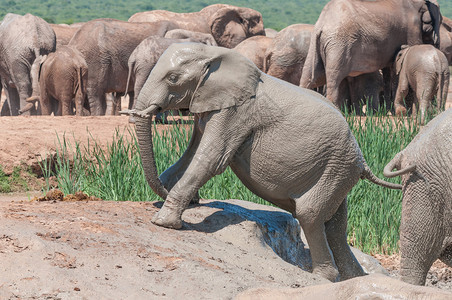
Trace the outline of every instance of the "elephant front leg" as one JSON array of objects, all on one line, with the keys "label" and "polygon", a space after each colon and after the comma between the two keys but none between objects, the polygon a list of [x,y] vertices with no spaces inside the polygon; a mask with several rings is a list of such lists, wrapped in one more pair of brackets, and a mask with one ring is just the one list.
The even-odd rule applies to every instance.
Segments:
[{"label": "elephant front leg", "polygon": [[[194,145],[199,144],[190,160],[191,152],[186,152],[187,157],[185,159],[189,160],[188,167],[184,167],[184,161],[177,167],[184,171],[179,173],[181,176],[171,189],[162,208],[153,219],[153,223],[161,226],[178,229],[182,227],[181,215],[201,187],[214,176],[220,174],[225,170],[236,151],[243,142],[248,134],[248,131],[244,128],[242,124],[233,124],[228,119],[227,110],[205,116],[204,120],[201,120],[205,125],[201,139],[198,142],[196,138],[192,141]],[[167,181],[168,176],[166,174],[163,179]]]}]

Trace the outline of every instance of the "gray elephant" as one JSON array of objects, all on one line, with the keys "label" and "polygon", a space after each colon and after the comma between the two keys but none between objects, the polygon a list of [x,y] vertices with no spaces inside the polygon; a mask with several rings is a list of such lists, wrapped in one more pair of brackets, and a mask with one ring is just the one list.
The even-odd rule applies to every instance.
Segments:
[{"label": "gray elephant", "polygon": [[262,71],[264,70],[264,64],[265,54],[267,49],[271,44],[273,39],[266,36],[255,36],[246,39],[232,49],[249,59]]},{"label": "gray elephant", "polygon": [[[171,45],[160,58],[139,94],[136,109],[126,112],[136,116],[136,130],[144,170],[148,183],[155,192],[166,201],[152,221],[158,225],[176,229],[182,227],[182,213],[196,193],[210,178],[221,173],[229,166],[246,186],[257,195],[292,213],[300,222],[311,250],[314,272],[333,281],[340,275],[341,280],[365,274],[351,252],[346,240],[347,214],[346,195],[361,177],[383,186],[401,189],[400,185],[385,182],[374,175],[367,165],[345,119],[333,105],[318,93],[292,85],[263,73],[250,61],[236,52],[225,48],[186,43]],[[158,177],[153,152],[151,125],[152,115],[161,110],[187,108],[195,114],[193,134],[189,146],[179,160]]]},{"label": "gray elephant", "polygon": [[427,43],[439,46],[439,34],[441,22],[441,14],[436,0],[392,0],[370,1],[340,0],[332,0],[324,7],[315,26],[314,33],[311,38],[310,47],[302,73],[300,87],[313,88],[326,84],[328,86],[327,93],[327,98],[338,106],[339,92],[339,85],[348,76],[357,76],[361,74],[375,72],[383,68],[385,88],[385,99],[389,99],[390,73],[389,69],[396,54],[402,45],[413,45]]},{"label": "gray elephant", "polygon": [[167,32],[164,37],[166,38],[177,39],[193,39],[198,42],[211,46],[217,46],[217,44],[215,40],[212,35],[208,33],[196,32],[188,30],[182,29],[174,29]]},{"label": "gray elephant", "polygon": [[[387,165],[384,169],[384,176],[389,177],[402,176],[403,189],[402,214],[400,232],[400,242],[401,264],[400,276],[403,281],[413,284],[424,285],[427,273],[435,260],[439,258],[452,268],[452,133],[452,108],[437,116],[426,125],[404,150],[398,153]],[[393,168],[398,169],[392,173]]]},{"label": "gray elephant", "polygon": [[395,111],[397,115],[406,115],[407,111],[404,104],[410,88],[413,90],[413,108],[412,115],[417,116],[417,107],[419,107],[421,125],[425,123],[425,115],[436,95],[437,107],[438,111],[443,110],[447,96],[450,76],[448,62],[446,57],[443,52],[431,45],[415,45],[410,47],[402,47],[402,50],[397,54],[394,65],[395,70],[398,78],[398,83],[394,105]]},{"label": "gray elephant", "polygon": [[[78,50],[82,55],[88,66],[88,73],[87,94],[91,115],[101,115],[105,114],[106,108],[106,103],[105,94],[111,92],[125,92],[128,72],[127,62],[131,53],[140,42],[151,35],[164,36],[168,30],[177,28],[173,23],[165,21],[161,21],[150,23],[132,23],[111,19],[97,19],[85,23],[75,34],[68,45]],[[128,90],[133,92],[133,86],[129,86]]]},{"label": "gray elephant", "polygon": [[84,109],[86,94],[86,88],[88,77],[88,67],[80,52],[72,47],[66,46],[61,46],[54,52],[49,54],[45,60],[41,63],[38,78],[33,78],[34,81],[38,79],[40,95],[34,95],[26,100],[30,104],[20,113],[33,106],[35,101],[39,101],[42,115],[49,115],[53,112],[55,116],[64,115],[73,115],[74,102],[75,106],[76,115],[80,116],[85,114]]},{"label": "gray elephant", "polygon": [[199,32],[212,34],[218,46],[233,48],[246,38],[256,35],[265,35],[264,27],[263,23],[262,16],[259,12],[249,8],[235,6],[223,4],[214,4],[203,8],[200,12],[184,13],[177,13],[169,11],[160,10],[156,10],[136,13],[129,18],[128,22],[152,22],[161,20],[165,20],[173,22],[177,24],[178,28]]},{"label": "gray elephant", "polygon": [[1,51],[0,60],[0,74],[7,98],[7,102],[5,108],[1,110],[5,114],[9,114],[15,116],[19,114],[19,110],[27,105],[26,99],[32,95],[33,89],[31,77],[32,65],[36,62],[38,63],[42,57],[54,51],[56,46],[56,38],[54,32],[47,22],[40,18],[29,14],[23,16],[12,14],[7,14],[0,25],[0,47]]},{"label": "gray elephant", "polygon": [[[143,40],[132,52],[128,60],[128,74],[126,87],[130,85],[130,81],[135,83],[133,88],[134,94],[133,100],[129,102],[129,108],[135,108],[137,98],[146,80],[160,57],[167,48],[173,43],[194,42],[206,42],[205,36],[199,36],[199,41],[194,34],[192,38],[182,39],[175,39],[156,36],[151,36]],[[167,114],[160,114],[156,117],[163,123],[167,123]],[[134,118],[132,117],[128,120],[132,123],[134,122]]]},{"label": "gray elephant", "polygon": [[299,85],[301,74],[308,52],[310,43],[311,35],[314,29],[314,25],[308,24],[294,24],[285,28],[278,33],[273,40],[272,44],[268,48],[265,55],[263,72],[296,85]]}]

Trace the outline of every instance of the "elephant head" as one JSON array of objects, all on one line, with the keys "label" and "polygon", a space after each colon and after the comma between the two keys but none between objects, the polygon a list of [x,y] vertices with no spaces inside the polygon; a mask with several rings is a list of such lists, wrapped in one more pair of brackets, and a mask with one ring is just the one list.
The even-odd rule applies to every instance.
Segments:
[{"label": "elephant head", "polygon": [[211,33],[220,47],[232,48],[248,37],[256,35],[265,35],[264,26],[262,16],[259,12],[249,8],[236,7],[232,6],[227,6],[220,9],[210,17],[209,22]]},{"label": "elephant head", "polygon": [[161,197],[165,199],[168,193],[159,180],[154,160],[151,129],[151,118],[153,114],[170,109],[189,109],[194,113],[203,113],[241,105],[245,101],[254,97],[261,73],[252,62],[232,50],[192,43],[182,43],[180,44],[172,44],[162,55],[149,76],[137,99],[136,110],[122,112],[136,116],[136,131],[142,157],[143,168],[150,187]]}]

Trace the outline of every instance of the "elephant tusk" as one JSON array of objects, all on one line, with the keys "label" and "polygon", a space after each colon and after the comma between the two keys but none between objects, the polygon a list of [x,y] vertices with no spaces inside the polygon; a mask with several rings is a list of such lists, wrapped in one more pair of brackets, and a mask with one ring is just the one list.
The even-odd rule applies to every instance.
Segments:
[{"label": "elephant tusk", "polygon": [[135,109],[127,110],[123,110],[118,113],[142,118],[151,118],[156,110],[158,109],[157,105],[151,105],[151,106],[144,110],[140,111]]}]

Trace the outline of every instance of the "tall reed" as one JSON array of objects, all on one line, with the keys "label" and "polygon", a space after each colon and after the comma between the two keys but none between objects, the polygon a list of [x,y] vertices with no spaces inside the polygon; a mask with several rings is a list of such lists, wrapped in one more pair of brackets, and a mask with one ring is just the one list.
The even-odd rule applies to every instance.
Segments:
[{"label": "tall reed", "polygon": [[[149,187],[144,178],[138,144],[133,129],[129,128],[122,132],[116,131],[112,142],[103,147],[91,137],[87,143],[83,145],[75,141],[73,145],[65,135],[58,137],[58,150],[56,155],[55,172],[47,162],[41,165],[46,178],[55,175],[60,189],[66,194],[81,191],[106,200],[116,200],[143,201],[160,200]],[[401,192],[380,187],[367,181],[361,180],[348,195],[348,213],[349,219],[348,234],[350,243],[366,252],[392,253],[397,250],[398,235],[400,223]],[[385,116],[382,112],[376,113],[369,112],[365,118],[346,112],[345,116],[361,148],[366,161],[375,174],[381,178],[383,167],[391,160],[393,156],[408,144],[418,131],[418,126],[409,119],[400,120]],[[157,168],[160,173],[177,161],[187,146],[193,129],[185,124],[167,125],[159,134],[155,126],[154,131],[154,149]],[[241,199],[263,204],[270,204],[249,191],[229,168],[222,174],[214,177],[201,188],[200,193],[201,198],[214,199]],[[399,177],[388,181],[400,182]]]}]

